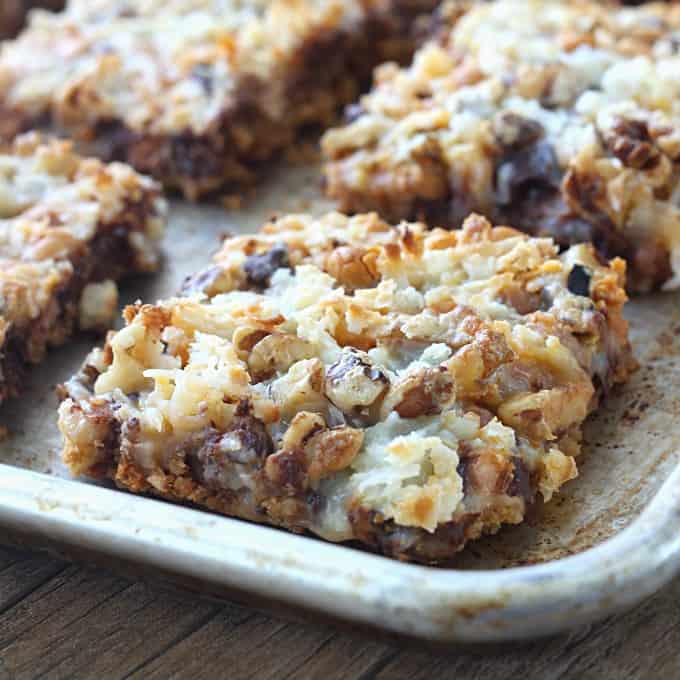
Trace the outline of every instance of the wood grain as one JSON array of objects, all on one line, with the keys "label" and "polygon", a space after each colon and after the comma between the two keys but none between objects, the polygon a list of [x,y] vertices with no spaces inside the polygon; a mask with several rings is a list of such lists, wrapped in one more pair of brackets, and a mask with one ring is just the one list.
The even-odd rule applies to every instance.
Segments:
[{"label": "wood grain", "polygon": [[572,678],[582,680],[672,679],[680,676],[680,579],[632,611],[561,637],[520,645],[470,650],[433,650],[372,640],[365,634],[348,634],[323,625],[291,623],[230,604],[207,601],[124,579],[101,570],[81,567],[16,550],[0,548],[0,680],[44,677],[55,678],[190,678],[196,680],[211,678],[282,680],[299,678],[307,680],[472,679],[554,680]]}]

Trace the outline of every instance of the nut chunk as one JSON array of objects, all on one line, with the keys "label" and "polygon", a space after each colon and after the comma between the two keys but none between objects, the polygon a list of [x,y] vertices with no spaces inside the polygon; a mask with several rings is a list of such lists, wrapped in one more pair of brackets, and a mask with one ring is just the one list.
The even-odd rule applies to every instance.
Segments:
[{"label": "nut chunk", "polygon": [[322,143],[326,159],[326,187],[343,211],[358,212],[375,209],[388,219],[423,219],[437,226],[458,227],[469,211],[478,211],[499,223],[510,224],[533,235],[550,236],[562,247],[591,241],[605,258],[622,257],[628,261],[629,290],[640,291],[680,285],[680,3],[654,3],[635,8],[587,0],[499,0],[491,3],[469,3],[472,8],[418,50],[410,67],[400,69],[391,63],[377,69],[374,87],[357,105],[360,115],[343,127],[327,132]]},{"label": "nut chunk", "polygon": [[152,271],[158,265],[158,241],[163,230],[165,206],[157,185],[123,164],[104,165],[100,161],[82,158],[75,154],[68,142],[43,140],[36,134],[19,137],[10,150],[0,155],[0,401],[18,393],[26,366],[43,360],[47,347],[64,343],[76,327],[103,330],[109,327],[117,307],[117,289],[114,282],[126,273]]},{"label": "nut chunk", "polygon": [[307,130],[330,126],[344,105],[349,104],[369,83],[373,66],[386,60],[406,61],[413,53],[422,23],[441,0],[112,0],[71,0],[61,14],[36,13],[25,31],[14,42],[6,43],[0,56],[0,135],[8,136],[48,121],[73,137],[93,143],[93,148],[107,160],[123,160],[192,199],[219,191],[237,191],[254,180],[276,153],[289,147]]},{"label": "nut chunk", "polygon": [[601,263],[590,245],[575,246],[561,254],[550,239],[535,239],[472,215],[460,231],[428,230],[422,223],[391,226],[372,214],[350,217],[330,213],[322,218],[288,215],[263,226],[257,234],[227,239],[211,267],[189,278],[185,296],[126,309],[126,326],[88,356],[81,372],[64,387],[59,422],[65,440],[63,458],[74,474],[111,478],[124,489],[197,504],[222,513],[316,534],[332,541],[357,540],[383,554],[430,563],[447,562],[469,540],[522,520],[539,493],[546,501],[575,475],[583,421],[612,386],[626,379],[633,366],[622,309],[624,262]]}]

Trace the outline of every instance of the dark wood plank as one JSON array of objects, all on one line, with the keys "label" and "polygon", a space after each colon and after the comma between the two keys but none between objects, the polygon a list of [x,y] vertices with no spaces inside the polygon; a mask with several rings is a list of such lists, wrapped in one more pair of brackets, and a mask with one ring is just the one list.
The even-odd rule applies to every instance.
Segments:
[{"label": "dark wood plank", "polygon": [[0,613],[10,609],[33,591],[51,579],[67,567],[65,563],[30,554],[14,549],[0,547]]},{"label": "dark wood plank", "polygon": [[221,608],[208,602],[195,602],[103,573],[71,566],[43,585],[34,590],[18,603],[0,615],[0,657],[12,678],[32,678],[45,673],[51,678],[96,677],[120,677],[185,637]]},{"label": "dark wood plank", "polygon": [[[279,680],[288,677],[315,655],[335,635],[331,629],[323,626],[308,626],[285,622],[259,614],[252,614],[237,626],[227,617],[220,615],[144,668],[135,677],[141,678],[170,678],[183,676],[185,673],[194,679],[214,678],[216,673],[228,673],[230,679],[253,677]],[[211,660],[209,666],[203,662],[206,658]]]},{"label": "dark wood plank", "polygon": [[16,551],[0,549],[0,667],[0,680],[44,676],[51,678],[212,678],[282,680],[301,678],[309,680],[476,679],[550,680],[554,679],[615,680],[680,677],[680,579],[634,610],[568,635],[524,645],[513,645],[491,649],[437,651],[379,641],[365,633],[353,635],[322,625],[285,622],[244,608],[210,602],[121,578],[102,571],[74,566]]},{"label": "dark wood plank", "polygon": [[388,645],[372,640],[368,636],[337,634],[330,639],[327,644],[320,649],[302,665],[289,675],[290,679],[303,677],[312,680],[340,680],[363,679],[373,677],[394,658],[400,653],[397,645]]}]

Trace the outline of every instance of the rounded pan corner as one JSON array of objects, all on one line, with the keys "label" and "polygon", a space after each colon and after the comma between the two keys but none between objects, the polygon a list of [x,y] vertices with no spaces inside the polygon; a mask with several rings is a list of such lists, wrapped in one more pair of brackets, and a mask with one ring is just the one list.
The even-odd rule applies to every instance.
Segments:
[{"label": "rounded pan corner", "polygon": [[635,604],[661,587],[680,571],[680,465],[676,468],[641,515],[619,534],[582,553],[539,565],[490,570],[437,569],[392,561],[386,558],[265,527],[99,487],[0,465],[0,522],[10,528],[112,556],[230,590],[235,590],[320,614],[388,632],[445,643],[497,642],[548,635],[590,622]]}]

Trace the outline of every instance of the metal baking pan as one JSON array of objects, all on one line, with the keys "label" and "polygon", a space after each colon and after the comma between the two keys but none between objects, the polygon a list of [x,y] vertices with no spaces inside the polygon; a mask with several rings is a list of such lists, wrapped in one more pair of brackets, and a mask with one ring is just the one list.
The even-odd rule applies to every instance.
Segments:
[{"label": "metal baking pan", "polygon": [[[627,308],[640,369],[626,386],[610,396],[604,408],[587,423],[579,480],[569,483],[557,499],[536,511],[530,522],[469,545],[450,570],[400,563],[355,549],[125,493],[101,485],[68,479],[60,463],[54,387],[73,373],[95,340],[83,338],[52,352],[47,363],[31,371],[24,396],[3,405],[0,420],[12,433],[0,446],[0,536],[18,533],[34,547],[61,546],[69,553],[105,556],[108,564],[132,565],[148,573],[168,575],[210,594],[228,593],[241,601],[281,605],[381,631],[441,642],[500,641],[553,633],[607,616],[648,596],[680,571],[680,294],[668,294],[635,299]],[[273,212],[321,212],[332,207],[319,197],[317,168],[309,166],[279,171],[238,209],[173,204],[166,246],[166,262],[162,274],[130,282],[124,288],[125,301],[152,300],[175,293],[184,276],[206,264],[225,232],[243,233],[253,229]]]}]

